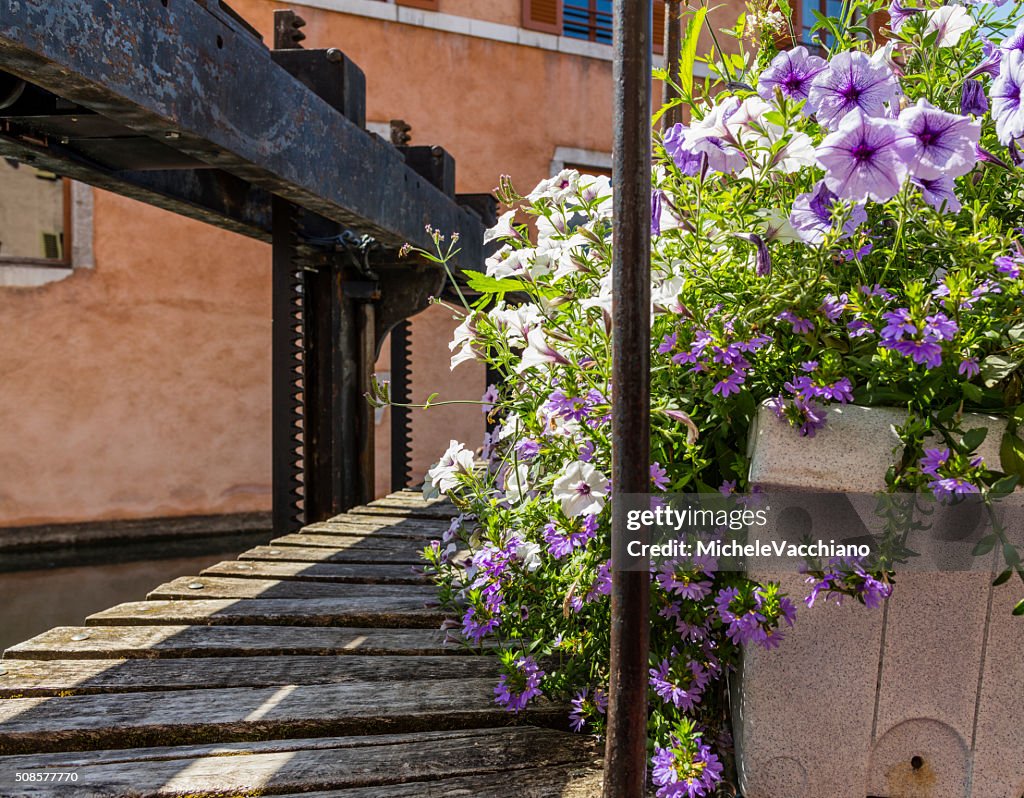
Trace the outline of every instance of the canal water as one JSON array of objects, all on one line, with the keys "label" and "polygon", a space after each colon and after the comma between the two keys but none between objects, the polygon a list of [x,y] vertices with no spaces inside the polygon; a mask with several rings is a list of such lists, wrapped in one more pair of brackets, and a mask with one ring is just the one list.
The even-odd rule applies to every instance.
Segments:
[{"label": "canal water", "polygon": [[209,539],[187,545],[128,544],[116,547],[92,547],[75,552],[52,552],[14,561],[0,553],[0,651],[56,626],[76,626],[82,624],[86,616],[123,602],[143,600],[147,594],[160,584],[181,576],[194,575],[217,562],[232,559],[251,546],[266,542],[272,535],[268,533]]}]

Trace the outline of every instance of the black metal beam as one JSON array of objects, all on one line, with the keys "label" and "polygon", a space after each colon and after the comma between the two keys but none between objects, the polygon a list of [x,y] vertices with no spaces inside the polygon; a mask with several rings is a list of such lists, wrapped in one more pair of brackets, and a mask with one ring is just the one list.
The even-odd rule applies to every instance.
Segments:
[{"label": "black metal beam", "polygon": [[348,119],[273,60],[269,50],[216,4],[216,13],[192,0],[163,4],[154,0],[0,0],[0,68],[177,150],[331,220],[375,237],[385,247],[396,248],[407,242],[427,249],[433,245],[423,226],[460,233],[460,264],[478,268],[482,258],[482,226],[477,218],[407,166],[401,154]]}]

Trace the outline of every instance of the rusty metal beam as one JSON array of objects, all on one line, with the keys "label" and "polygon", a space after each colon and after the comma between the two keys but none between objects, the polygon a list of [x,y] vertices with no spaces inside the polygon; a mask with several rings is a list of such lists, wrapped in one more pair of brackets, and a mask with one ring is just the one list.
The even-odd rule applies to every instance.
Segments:
[{"label": "rusty metal beam", "polygon": [[[616,495],[649,493],[650,259],[651,182],[651,139],[650,116],[652,50],[651,0],[622,0],[613,5],[614,45],[613,231],[615,246],[613,255],[612,408],[612,479]],[[646,561],[636,570],[623,570],[627,564],[613,553],[609,693],[604,785],[604,798],[641,798],[645,795],[648,688],[650,578]],[[625,539],[638,536],[627,531],[627,504],[620,499],[613,502],[612,552],[626,551]]]},{"label": "rusty metal beam", "polygon": [[[423,228],[427,224],[460,235],[460,263],[477,268],[482,260],[482,226],[479,219],[410,168],[395,149],[370,135],[273,60],[270,50],[219,4],[180,0],[164,4],[155,0],[0,0],[0,68],[217,169],[331,220],[375,237],[385,248],[396,248],[407,242],[426,248],[433,245]],[[341,77],[348,65],[345,60],[334,61]]]}]

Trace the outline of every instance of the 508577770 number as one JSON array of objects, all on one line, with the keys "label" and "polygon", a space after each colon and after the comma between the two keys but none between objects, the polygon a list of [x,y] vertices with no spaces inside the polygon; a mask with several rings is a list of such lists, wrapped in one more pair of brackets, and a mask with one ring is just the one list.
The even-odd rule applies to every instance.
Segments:
[{"label": "508577770 number", "polygon": [[76,782],[79,775],[75,772],[37,771],[15,772],[15,781],[20,782]]}]

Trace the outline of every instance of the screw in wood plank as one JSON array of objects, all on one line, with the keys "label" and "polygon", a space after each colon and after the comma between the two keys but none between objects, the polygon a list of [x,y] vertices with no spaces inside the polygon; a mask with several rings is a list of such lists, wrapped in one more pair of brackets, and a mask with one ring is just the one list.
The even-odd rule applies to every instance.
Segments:
[{"label": "screw in wood plank", "polygon": [[78,633],[71,636],[71,640],[77,642],[87,640],[92,636],[88,633]]},{"label": "screw in wood plank", "polygon": [[192,582],[187,585],[187,589],[194,590],[202,589],[206,586],[200,582]]},{"label": "screw in wood plank", "polygon": [[281,554],[280,550],[274,549],[270,549],[267,553],[271,555],[277,555]]}]

